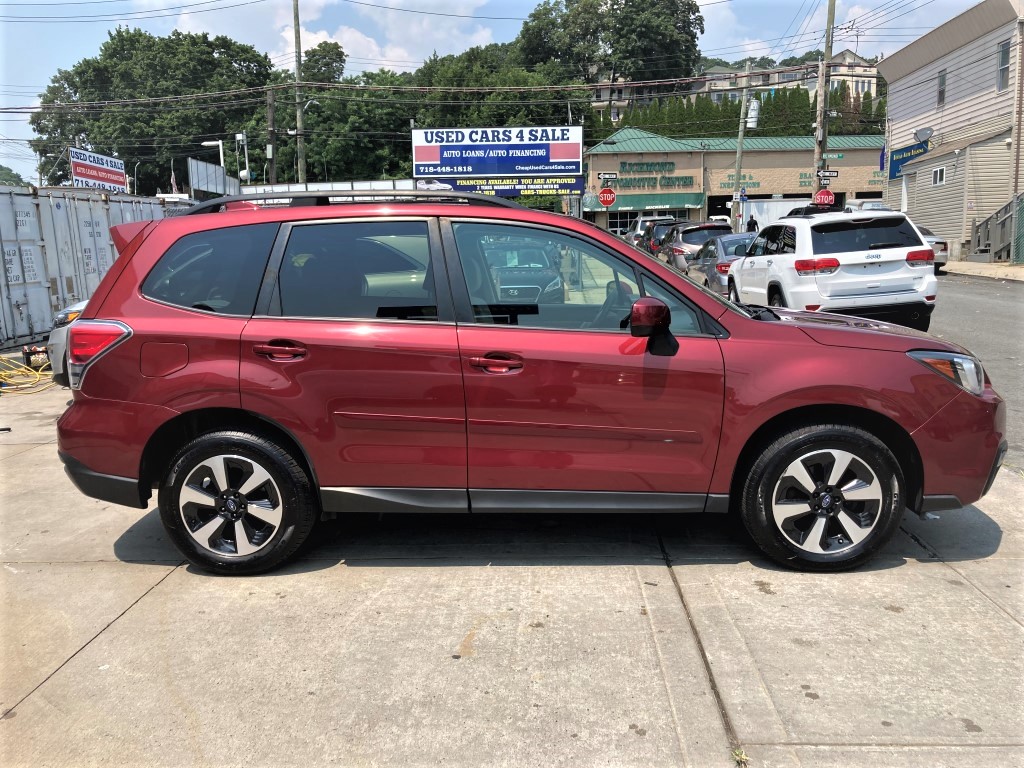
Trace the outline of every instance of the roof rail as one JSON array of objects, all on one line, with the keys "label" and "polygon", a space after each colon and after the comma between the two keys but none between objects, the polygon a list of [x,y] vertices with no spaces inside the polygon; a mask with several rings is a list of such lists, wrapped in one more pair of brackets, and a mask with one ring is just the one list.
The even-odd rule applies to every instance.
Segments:
[{"label": "roof rail", "polygon": [[184,211],[178,215],[191,215],[220,212],[229,204],[263,201],[274,201],[275,207],[281,206],[283,200],[290,206],[325,206],[342,203],[356,203],[386,201],[459,203],[473,205],[484,205],[520,209],[524,206],[503,198],[474,193],[443,191],[426,192],[409,190],[325,190],[319,191],[253,193],[221,197],[201,203]]}]

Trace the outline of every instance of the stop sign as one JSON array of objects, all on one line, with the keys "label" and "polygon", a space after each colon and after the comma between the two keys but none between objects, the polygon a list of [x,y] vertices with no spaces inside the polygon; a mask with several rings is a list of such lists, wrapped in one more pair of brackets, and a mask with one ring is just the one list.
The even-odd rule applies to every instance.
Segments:
[{"label": "stop sign", "polygon": [[833,206],[835,202],[835,196],[833,192],[828,189],[821,189],[815,193],[813,200],[813,204],[821,206]]},{"label": "stop sign", "polygon": [[601,204],[606,207],[611,206],[616,201],[616,194],[613,189],[606,187],[601,189],[598,195],[598,199]]}]

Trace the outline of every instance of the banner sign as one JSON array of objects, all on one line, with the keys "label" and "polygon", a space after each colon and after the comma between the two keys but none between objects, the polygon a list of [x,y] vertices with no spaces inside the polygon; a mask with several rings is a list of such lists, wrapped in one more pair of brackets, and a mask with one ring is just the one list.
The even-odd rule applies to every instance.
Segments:
[{"label": "banner sign", "polygon": [[238,179],[227,176],[225,169],[220,166],[204,162],[194,158],[188,158],[187,163],[189,186],[192,190],[209,192],[218,195],[235,195],[240,194],[240,183]]},{"label": "banner sign", "polygon": [[413,129],[413,177],[440,177],[463,178],[545,176],[573,176],[582,174],[583,126],[549,127],[430,129]]},{"label": "banner sign", "polygon": [[893,150],[889,156],[889,172],[888,176],[889,180],[894,180],[899,177],[903,165],[908,162],[917,158],[926,153],[930,150],[931,146],[930,142],[921,142],[910,145]]},{"label": "banner sign", "polygon": [[582,194],[585,188],[583,176],[548,177],[527,177],[469,178],[446,177],[415,180],[417,191],[448,191],[469,192],[506,197],[549,195],[565,195]]},{"label": "banner sign", "polygon": [[68,148],[73,186],[93,188],[109,191],[127,193],[127,180],[124,163],[122,160],[85,151],[75,148]]}]

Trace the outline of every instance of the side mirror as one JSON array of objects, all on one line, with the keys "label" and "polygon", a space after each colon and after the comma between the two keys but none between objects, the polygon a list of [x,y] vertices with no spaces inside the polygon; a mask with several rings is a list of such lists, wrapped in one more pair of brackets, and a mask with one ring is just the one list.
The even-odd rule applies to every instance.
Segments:
[{"label": "side mirror", "polygon": [[660,299],[649,297],[639,299],[632,304],[630,315],[630,323],[631,335],[635,337],[651,337],[668,332],[671,321],[671,311],[668,305]]}]

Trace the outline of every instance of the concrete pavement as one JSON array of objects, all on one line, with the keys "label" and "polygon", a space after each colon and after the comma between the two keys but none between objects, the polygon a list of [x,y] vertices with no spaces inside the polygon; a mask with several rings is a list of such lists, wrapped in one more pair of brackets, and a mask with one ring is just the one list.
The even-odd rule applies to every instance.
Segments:
[{"label": "concrete pavement", "polygon": [[949,273],[985,277],[1001,280],[1024,280],[1024,264],[990,263],[977,263],[965,261],[948,262],[943,269]]},{"label": "concrete pavement", "polygon": [[156,510],[132,510],[85,498],[65,479],[56,456],[54,425],[70,393],[56,388],[34,395],[0,397],[0,468],[0,764],[7,766],[304,766],[325,764],[411,766],[734,766],[743,754],[751,766],[967,766],[1020,764],[1024,738],[1024,510],[1024,476],[1003,470],[988,497],[971,507],[927,523],[909,515],[882,556],[853,574],[811,575],[780,570],[751,551],[722,518],[612,515],[592,519],[568,515],[356,517],[321,527],[315,545],[290,567],[258,578],[216,578],[184,566],[162,532]]}]

